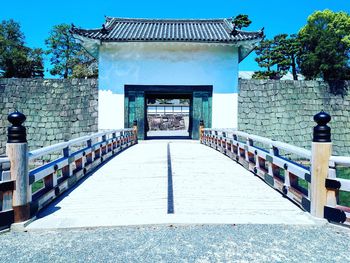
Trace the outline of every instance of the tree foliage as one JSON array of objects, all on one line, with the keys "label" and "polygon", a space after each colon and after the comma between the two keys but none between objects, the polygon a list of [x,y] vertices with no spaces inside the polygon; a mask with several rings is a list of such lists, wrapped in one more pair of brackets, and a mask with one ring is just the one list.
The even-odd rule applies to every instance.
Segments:
[{"label": "tree foliage", "polygon": [[273,41],[271,40],[262,40],[256,48],[255,51],[257,55],[256,59],[255,59],[259,66],[267,69],[267,71],[271,71],[271,68],[274,64],[272,51],[272,47]]},{"label": "tree foliage", "polygon": [[286,34],[280,34],[274,37],[273,54],[274,52],[274,61],[277,67],[277,72],[285,73],[291,70],[293,75],[293,79],[296,80],[298,79],[297,73],[298,69],[297,60],[300,56],[300,43],[297,35],[293,34],[289,36]]},{"label": "tree foliage", "polygon": [[297,59],[299,55],[300,51],[300,47],[298,38],[294,35],[289,36],[289,38],[287,34],[278,34],[272,40],[267,39],[260,42],[255,51],[257,55],[256,59],[255,59],[259,66],[267,69],[264,71],[256,71],[252,78],[279,79],[284,75],[291,69],[292,71],[294,80],[297,80]]},{"label": "tree foliage", "polygon": [[66,24],[61,24],[53,27],[50,33],[49,37],[45,42],[48,48],[47,52],[50,56],[50,61],[52,66],[53,66],[50,72],[53,75],[57,75],[64,78],[73,77],[77,77],[81,78],[88,77],[97,77],[97,66],[94,67],[94,62],[96,66],[96,61],[86,52],[80,44],[76,42],[73,36],[70,32],[70,26]]},{"label": "tree foliage", "polygon": [[248,15],[244,14],[238,14],[233,20],[234,30],[236,29],[240,30],[245,27],[248,27],[251,23],[252,22],[248,17]]},{"label": "tree foliage", "polygon": [[334,12],[330,10],[326,10],[322,11],[316,11],[308,17],[307,24],[299,31],[299,35],[301,46],[300,64],[301,72],[307,79],[322,78],[325,80],[342,80],[350,78],[350,15],[344,12]]},{"label": "tree foliage", "polygon": [[21,31],[20,24],[11,19],[9,20],[3,20],[0,25],[0,77],[10,78],[15,77],[20,78],[43,77],[44,68],[43,63],[43,51],[40,49],[32,49],[25,46],[25,39],[24,35]]},{"label": "tree foliage", "polygon": [[91,56],[83,49],[82,49],[78,52],[77,57],[78,61],[79,59],[79,63],[74,66],[73,69],[72,78],[97,78],[98,76],[98,64],[96,60]]}]

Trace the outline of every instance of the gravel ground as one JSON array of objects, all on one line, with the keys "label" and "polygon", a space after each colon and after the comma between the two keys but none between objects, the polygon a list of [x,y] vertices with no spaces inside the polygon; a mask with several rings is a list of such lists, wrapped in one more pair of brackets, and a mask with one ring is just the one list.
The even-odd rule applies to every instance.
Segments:
[{"label": "gravel ground", "polygon": [[259,225],[206,225],[202,226],[163,226],[129,227],[85,229],[62,230],[35,232],[9,232],[0,235],[0,262],[138,262],[323,262],[350,262],[350,230],[330,225],[316,226]]}]

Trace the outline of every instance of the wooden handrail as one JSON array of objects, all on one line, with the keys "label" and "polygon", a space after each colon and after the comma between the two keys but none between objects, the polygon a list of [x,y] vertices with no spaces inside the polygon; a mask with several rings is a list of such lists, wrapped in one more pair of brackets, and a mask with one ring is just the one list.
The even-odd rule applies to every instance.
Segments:
[{"label": "wooden handrail", "polygon": [[[330,145],[327,140],[321,137],[320,142],[314,139],[312,151],[286,143],[251,134],[233,129],[216,129],[206,128],[202,130],[201,143],[211,147],[230,157],[261,178],[267,183],[298,204],[300,207],[318,217],[324,217],[331,221],[350,223],[350,207],[341,206],[337,204],[339,190],[350,193],[350,179],[337,178],[336,173],[337,166],[343,166],[350,167],[350,157],[342,156],[326,156],[330,149]],[[303,164],[299,164],[282,156],[279,152],[279,150],[294,154],[310,164],[310,168]],[[269,151],[259,148],[253,144],[257,142],[266,145]],[[300,186],[298,180],[302,179],[307,186],[307,189]],[[323,127],[319,136],[329,136],[324,134],[325,126]],[[317,131],[319,126],[315,126],[314,136],[318,136]],[[324,166],[326,160],[329,160],[329,168]],[[325,125],[325,121],[320,121],[319,125]],[[321,118],[329,118],[322,114]],[[238,137],[246,139],[240,141]],[[322,170],[320,167],[320,162],[322,165]],[[320,170],[322,174],[317,174]]]},{"label": "wooden handrail", "polygon": [[331,156],[330,159],[330,161],[335,163],[336,164],[347,166],[349,166],[350,168],[350,157],[344,156]]},{"label": "wooden handrail", "polygon": [[262,143],[267,145],[271,145],[297,155],[307,158],[311,158],[311,151],[303,148],[279,141],[272,140],[268,138],[263,137],[236,130],[237,129],[211,129],[205,128],[204,131],[209,130],[216,131],[221,133],[225,132],[228,134],[232,134],[249,139],[252,139],[253,141]]},{"label": "wooden handrail", "polygon": [[4,163],[9,162],[9,158],[7,157],[0,157],[0,163]]},{"label": "wooden handrail", "polygon": [[[28,152],[28,146],[26,136],[26,128],[21,124],[27,119],[22,113],[14,112],[8,118],[12,125],[8,130],[8,136],[7,147],[8,157],[0,157],[0,163],[10,161],[10,172],[12,181],[0,182],[0,186],[4,189],[10,189],[13,197],[12,206],[12,222],[19,223],[27,220],[62,193],[71,187],[79,180],[87,174],[93,171],[98,166],[117,154],[122,151],[137,143],[137,126],[129,129],[109,130],[84,136],[38,149]],[[46,155],[50,155],[51,162],[43,164],[41,158]],[[29,161],[32,161],[34,166],[39,164],[36,160],[40,160],[40,165],[29,171]],[[12,188],[11,182],[14,183]]]},{"label": "wooden handrail", "polygon": [[49,146],[45,147],[35,150],[29,152],[28,154],[29,160],[37,159],[38,158],[44,155],[50,154],[50,153],[59,151],[72,145],[74,145],[86,142],[86,141],[94,139],[99,137],[106,136],[110,135],[114,133],[128,132],[132,132],[134,130],[132,129],[120,129],[116,130],[111,130],[103,132],[96,133],[86,136],[84,136],[70,140],[66,142],[59,143]]},{"label": "wooden handrail", "polygon": [[[112,130],[93,134],[74,139],[67,142],[60,143],[30,152],[29,154],[31,161],[46,155],[62,151],[62,155],[48,163],[32,169],[29,173],[29,183],[32,187],[42,180],[43,187],[36,190],[32,195],[32,206],[36,208],[34,212],[38,211],[54,199],[60,194],[68,189],[88,173],[94,169],[99,165],[123,150],[137,143],[137,139],[135,127],[131,129]],[[72,146],[80,146],[74,148],[73,153],[68,149]],[[97,139],[94,143],[90,141]]]},{"label": "wooden handrail", "polygon": [[[232,129],[211,129],[205,128],[202,141],[203,143],[219,151],[233,159],[258,176],[270,185],[287,197],[298,203],[300,207],[308,211],[310,210],[310,191],[309,186],[311,179],[309,168],[299,164],[280,155],[277,149],[282,149],[300,156],[310,162],[311,154],[307,150],[288,144],[240,131]],[[255,141],[266,145],[269,151],[254,146]],[[306,190],[298,183],[298,178],[306,182],[308,186]],[[246,138],[246,141],[239,141],[238,137]]]}]

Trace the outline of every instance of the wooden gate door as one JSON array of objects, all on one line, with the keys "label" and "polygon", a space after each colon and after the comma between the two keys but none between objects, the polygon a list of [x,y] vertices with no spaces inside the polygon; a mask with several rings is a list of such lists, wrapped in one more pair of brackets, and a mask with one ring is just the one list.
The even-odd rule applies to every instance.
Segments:
[{"label": "wooden gate door", "polygon": [[193,93],[192,114],[192,139],[199,139],[199,124],[200,120],[203,120],[204,122],[205,127],[211,127],[212,121],[212,92],[210,91],[194,91]]},{"label": "wooden gate door", "polygon": [[190,94],[192,98],[190,108],[190,135],[192,139],[199,139],[199,121],[203,119],[205,127],[211,128],[212,120],[212,86],[159,86],[137,85],[125,85],[124,118],[124,124],[125,128],[132,127],[134,119],[138,124],[138,138],[142,140],[146,138],[146,104],[145,95],[148,92],[153,92],[167,94],[167,93],[172,94]]},{"label": "wooden gate door", "polygon": [[145,136],[145,115],[146,115],[145,111],[146,107],[145,96],[145,92],[143,91],[129,91],[125,93],[124,122],[124,127],[127,128],[131,128],[135,119],[137,121],[138,129],[138,139],[144,140]]}]

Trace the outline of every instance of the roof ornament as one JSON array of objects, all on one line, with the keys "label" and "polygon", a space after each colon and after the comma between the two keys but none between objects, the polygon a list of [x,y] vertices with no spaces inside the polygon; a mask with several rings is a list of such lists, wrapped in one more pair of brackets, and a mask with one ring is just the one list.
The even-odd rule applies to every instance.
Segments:
[{"label": "roof ornament", "polygon": [[105,26],[105,24],[102,24],[101,34],[102,33],[103,34],[107,34],[108,32],[108,31]]},{"label": "roof ornament", "polygon": [[260,37],[264,37],[265,36],[264,31],[264,27],[260,29],[259,34]]}]

